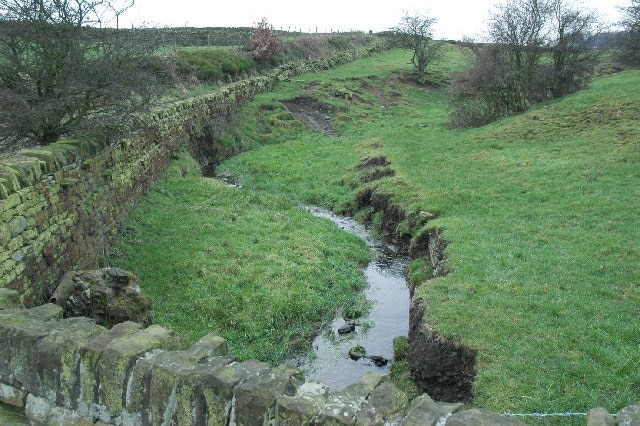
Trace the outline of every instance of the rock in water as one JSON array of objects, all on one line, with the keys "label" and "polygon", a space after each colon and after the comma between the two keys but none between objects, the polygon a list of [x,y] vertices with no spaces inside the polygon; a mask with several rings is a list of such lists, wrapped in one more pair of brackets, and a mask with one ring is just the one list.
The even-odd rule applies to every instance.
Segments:
[{"label": "rock in water", "polygon": [[371,359],[376,366],[381,367],[387,365],[388,361],[388,359],[384,358],[385,357],[374,355],[370,355],[372,356],[366,356],[370,359]]},{"label": "rock in water", "polygon": [[341,335],[347,334],[353,332],[355,329],[355,325],[350,323],[347,323],[338,328],[338,333]]},{"label": "rock in water", "polygon": [[355,361],[356,361],[363,357],[362,356],[356,352],[352,350],[351,349],[348,353],[350,358]]}]

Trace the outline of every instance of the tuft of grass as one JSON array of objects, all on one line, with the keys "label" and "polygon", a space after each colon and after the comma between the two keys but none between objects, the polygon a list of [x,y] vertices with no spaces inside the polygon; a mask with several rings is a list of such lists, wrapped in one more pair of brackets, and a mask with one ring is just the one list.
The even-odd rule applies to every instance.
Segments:
[{"label": "tuft of grass", "polygon": [[405,336],[397,336],[393,342],[393,350],[394,358],[390,366],[390,370],[389,381],[395,385],[399,389],[406,393],[410,401],[411,401],[424,392],[415,384],[415,383],[412,379],[408,361],[406,357],[406,353],[408,346],[408,338]]}]

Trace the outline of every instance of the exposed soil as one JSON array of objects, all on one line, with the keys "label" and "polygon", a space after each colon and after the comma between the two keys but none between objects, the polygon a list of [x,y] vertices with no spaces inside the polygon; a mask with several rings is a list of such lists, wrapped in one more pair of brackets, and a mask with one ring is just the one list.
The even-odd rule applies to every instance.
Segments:
[{"label": "exposed soil", "polygon": [[336,108],[326,103],[320,102],[317,98],[310,96],[304,96],[282,101],[286,109],[296,117],[301,120],[307,129],[316,130],[323,132],[331,136],[338,136],[332,118]]},{"label": "exposed soil", "polygon": [[445,338],[425,325],[423,319],[425,315],[425,302],[420,298],[413,298],[410,309],[409,344],[407,355],[413,377],[417,384],[429,394],[434,400],[450,402],[470,402],[473,398],[473,384],[476,374],[475,366],[477,355],[476,351],[454,340]]}]

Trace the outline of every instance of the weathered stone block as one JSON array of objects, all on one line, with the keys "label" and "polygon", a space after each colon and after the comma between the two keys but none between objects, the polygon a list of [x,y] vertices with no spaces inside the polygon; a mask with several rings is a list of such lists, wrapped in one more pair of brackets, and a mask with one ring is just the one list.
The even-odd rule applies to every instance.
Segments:
[{"label": "weathered stone block", "polygon": [[448,403],[436,402],[426,393],[413,400],[408,411],[407,415],[401,424],[408,426],[431,426],[435,425],[444,418],[461,410],[465,406],[461,403]]},{"label": "weathered stone block", "polygon": [[3,165],[0,165],[0,178],[4,179],[3,185],[6,189],[7,193],[14,193],[20,190],[21,186],[20,185],[19,179],[15,171]]},{"label": "weathered stone block", "polygon": [[292,396],[283,395],[278,398],[276,404],[276,424],[284,426],[296,426],[304,424],[313,424],[321,410],[326,404],[326,400],[329,389],[323,384],[315,381],[302,384],[297,390],[296,394]]},{"label": "weathered stone block", "polygon": [[634,404],[636,405],[631,405],[622,409],[618,413],[617,420],[619,426],[635,426],[640,425],[640,404]]},{"label": "weathered stone block", "polygon": [[383,374],[374,372],[366,372],[359,382],[349,385],[340,392],[330,394],[327,398],[327,402],[321,411],[320,418],[324,421],[330,424],[334,423],[339,424],[354,424],[356,416],[365,402],[368,396],[380,383],[384,376]]},{"label": "weathered stone block", "polygon": [[251,375],[234,389],[234,410],[233,415],[237,425],[251,425],[263,420],[267,422],[275,418],[275,404],[278,397],[282,395],[294,395],[298,386],[303,383],[303,378],[300,370],[282,366],[261,370],[257,374]]},{"label": "weathered stone block", "polygon": [[33,366],[38,355],[34,350],[36,343],[42,338],[48,335],[50,326],[47,322],[53,320],[61,319],[61,309],[54,305],[48,304],[37,308],[14,310],[0,310],[0,339],[3,343],[0,347],[0,381],[6,384],[20,388],[25,384],[33,382]]},{"label": "weathered stone block", "polygon": [[25,407],[25,414],[32,422],[32,424],[41,425],[74,426],[93,426],[94,423],[80,416],[77,412],[53,405],[47,400],[31,394],[28,394]]},{"label": "weathered stone block", "polygon": [[103,352],[109,343],[115,339],[133,334],[142,330],[142,325],[131,322],[126,322],[113,327],[106,333],[95,337],[80,347],[80,384],[82,397],[80,403],[85,405],[88,412],[90,405],[100,405],[100,395],[98,391],[100,386],[101,375],[102,371],[98,371],[98,362]]},{"label": "weathered stone block", "polygon": [[78,399],[80,395],[79,358],[80,348],[94,337],[105,334],[107,330],[95,323],[92,319],[82,317],[61,320],[51,325],[48,334],[38,341],[33,348],[35,354],[31,379],[28,385],[29,391],[47,399],[53,404],[63,405],[69,408],[76,408]]},{"label": "weathered stone block", "polygon": [[144,383],[148,397],[148,403],[142,418],[153,424],[172,422],[181,425],[206,424],[209,416],[224,418],[224,412],[209,412],[205,398],[202,392],[203,384],[216,368],[227,365],[234,361],[234,357],[216,357],[208,358],[204,364],[190,351],[173,351],[162,353],[152,359],[152,365],[148,381]]},{"label": "weathered stone block", "polygon": [[152,321],[152,303],[150,298],[141,292],[136,275],[116,268],[104,268],[99,270],[79,271],[72,271],[64,274],[50,300],[63,308],[66,316],[85,316],[95,319],[98,324],[108,327],[127,321],[131,321],[148,326]]},{"label": "weathered stone block", "polygon": [[243,382],[249,377],[256,375],[263,371],[271,369],[269,364],[255,360],[250,360],[239,363],[232,363],[228,365],[217,366],[213,365],[210,371],[203,383],[203,397],[210,417],[209,422],[213,425],[220,425],[227,424],[228,416],[233,415],[232,402],[234,395],[234,388],[239,384]]},{"label": "weathered stone block", "polygon": [[[9,196],[10,192],[8,188],[8,184],[7,180],[1,177],[0,178],[0,200],[7,199]],[[1,207],[0,210],[1,212]]]},{"label": "weathered stone block", "polygon": [[384,382],[375,388],[369,395],[366,401],[356,416],[356,426],[364,426],[383,425],[387,423],[397,423],[397,418],[399,414],[406,410],[408,403],[408,399],[405,393],[389,382]]},{"label": "weathered stone block", "polygon": [[604,408],[600,407],[589,410],[587,414],[587,426],[616,426],[616,421],[612,415]]},{"label": "weathered stone block", "polygon": [[5,223],[0,223],[0,245],[4,245],[8,243],[10,241],[11,237],[11,232],[7,224]]},{"label": "weathered stone block", "polygon": [[12,238],[15,237],[26,230],[28,223],[26,217],[22,216],[18,216],[9,221],[7,225],[9,233]]},{"label": "weathered stone block", "polygon": [[195,358],[197,362],[209,357],[228,355],[228,345],[225,339],[214,334],[208,334],[199,340],[187,350],[191,356]]},{"label": "weathered stone block", "polygon": [[[20,204],[21,200],[20,196],[16,193],[12,193],[12,194],[7,196],[0,204],[0,213],[4,213],[8,212]],[[5,181],[8,186],[10,184],[6,181]],[[2,176],[0,172],[0,179]]]},{"label": "weathered stone block", "polygon": [[153,325],[145,329],[113,339],[104,348],[97,364],[99,388],[98,390],[99,402],[104,404],[114,416],[120,414],[126,401],[127,384],[137,359],[145,353],[151,350],[161,348],[168,341],[172,334],[169,330],[158,325]]},{"label": "weathered stone block", "polygon": [[13,406],[20,407],[24,407],[27,393],[20,389],[0,383],[0,401]]},{"label": "weathered stone block", "polygon": [[64,164],[56,153],[46,149],[42,148],[34,148],[30,149],[23,150],[19,153],[24,156],[36,158],[42,162],[44,170],[47,172],[51,172],[56,170],[60,168]]}]

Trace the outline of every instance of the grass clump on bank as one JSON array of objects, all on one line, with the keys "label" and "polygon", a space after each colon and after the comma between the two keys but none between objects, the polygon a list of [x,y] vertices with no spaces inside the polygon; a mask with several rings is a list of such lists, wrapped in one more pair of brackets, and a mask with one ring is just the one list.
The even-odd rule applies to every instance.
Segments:
[{"label": "grass clump on bank", "polygon": [[200,177],[198,163],[185,155],[173,162],[165,176],[139,204],[129,218],[111,254],[111,264],[133,271],[139,275],[142,289],[154,302],[155,321],[197,339],[208,333],[215,333],[227,339],[233,354],[242,359],[251,358],[277,363],[307,347],[318,324],[332,319],[336,311],[357,302],[357,292],[365,283],[360,268],[368,259],[368,249],[357,237],[341,232],[331,224],[317,219],[283,197],[252,190],[241,190],[230,187],[221,181]]}]

